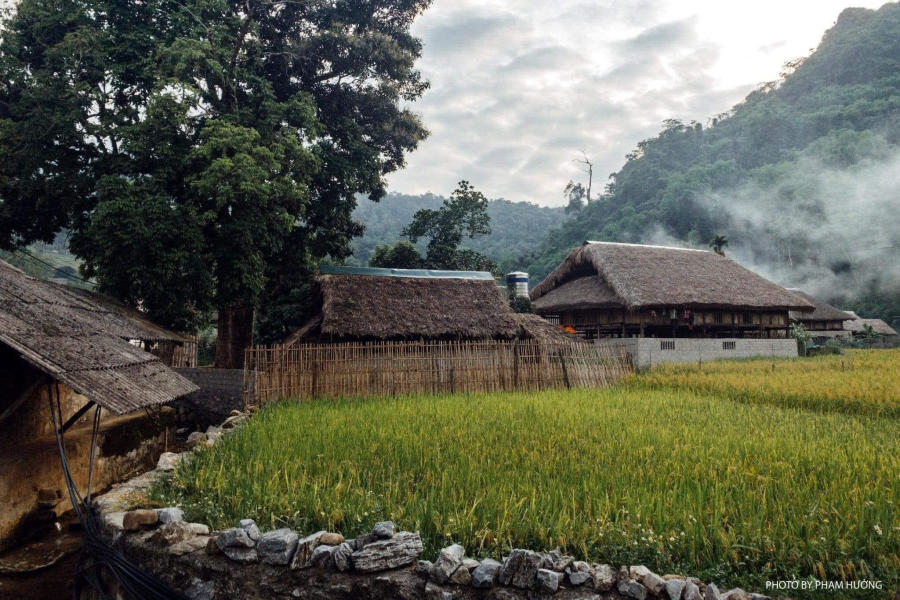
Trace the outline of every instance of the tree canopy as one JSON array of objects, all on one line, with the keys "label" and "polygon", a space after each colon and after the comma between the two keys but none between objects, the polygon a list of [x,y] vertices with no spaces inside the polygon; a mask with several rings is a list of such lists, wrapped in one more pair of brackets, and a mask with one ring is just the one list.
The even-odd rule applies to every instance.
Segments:
[{"label": "tree canopy", "polygon": [[350,252],[349,240],[363,229],[351,216],[359,193],[376,200],[385,195],[385,175],[403,166],[405,157],[428,132],[404,103],[417,99],[428,86],[414,66],[422,45],[408,29],[431,0],[349,0],[341,3],[238,0],[22,0],[4,28],[0,61],[0,248],[51,240],[62,227],[71,230],[71,248],[83,261],[83,274],[96,278],[101,289],[146,310],[153,319],[178,329],[193,329],[216,310],[220,321],[220,347],[232,351],[217,358],[221,366],[234,366],[236,348],[221,336],[246,341],[254,310],[264,299],[275,308],[296,295],[321,257],[345,258]]}]

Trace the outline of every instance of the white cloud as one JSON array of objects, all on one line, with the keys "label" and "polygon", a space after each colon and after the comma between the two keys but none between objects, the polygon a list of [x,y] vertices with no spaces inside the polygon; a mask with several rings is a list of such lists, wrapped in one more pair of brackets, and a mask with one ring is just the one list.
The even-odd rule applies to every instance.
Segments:
[{"label": "white cloud", "polygon": [[[489,196],[557,205],[562,203],[561,191],[568,180],[584,177],[576,159],[584,149],[595,164],[594,190],[600,190],[608,174],[619,169],[637,142],[657,133],[664,118],[704,121],[730,108],[761,82],[777,78],[782,63],[808,53],[844,7],[847,0],[726,2],[718,0],[554,0],[438,0],[413,26],[425,45],[420,67],[433,86],[413,108],[422,115],[432,134],[408,159],[408,168],[389,177],[390,189],[410,193],[449,193],[464,177]],[[854,4],[875,8],[883,2],[866,0]]]}]

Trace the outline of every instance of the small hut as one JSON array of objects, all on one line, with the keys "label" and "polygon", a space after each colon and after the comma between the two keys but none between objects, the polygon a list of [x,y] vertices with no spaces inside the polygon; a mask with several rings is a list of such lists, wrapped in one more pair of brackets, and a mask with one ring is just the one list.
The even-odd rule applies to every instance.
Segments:
[{"label": "small hut", "polygon": [[841,310],[798,289],[790,289],[788,290],[811,303],[815,308],[813,312],[803,311],[790,311],[789,316],[792,321],[802,323],[814,338],[830,338],[850,335],[843,325],[844,321],[852,319],[853,315]]},{"label": "small hut", "polygon": [[481,272],[332,267],[323,267],[316,281],[317,315],[284,341],[286,345],[301,341],[318,342],[434,340],[514,339],[520,335],[519,324],[490,273]]},{"label": "small hut", "polygon": [[573,328],[585,338],[619,337],[714,338],[758,338],[785,337],[790,326],[789,311],[812,312],[815,308],[811,302],[756,274],[725,257],[710,251],[648,245],[602,242],[586,242],[573,251],[532,291],[531,298],[536,312],[552,321]]},{"label": "small hut", "polygon": [[850,335],[857,338],[863,337],[868,333],[870,328],[874,338],[869,339],[869,343],[877,346],[886,347],[895,347],[900,345],[900,337],[895,329],[881,319],[873,318],[861,318],[855,313],[851,311],[845,311],[851,318],[843,322],[843,329]]},{"label": "small hut", "polygon": [[[163,417],[150,421],[140,409],[158,406],[198,389],[195,385],[167,367],[159,358],[139,347],[145,341],[180,341],[184,337],[159,327],[110,300],[72,288],[33,278],[0,260],[0,507],[0,547],[36,527],[34,519],[51,519],[66,508],[61,492],[65,487],[57,449],[55,429],[70,430],[66,445],[74,478],[82,486],[87,483],[92,443],[88,409],[99,405],[110,417],[101,421],[101,446],[92,483],[95,489],[109,485],[136,468],[146,467],[156,459],[168,436]],[[55,427],[50,415],[59,417]]]}]

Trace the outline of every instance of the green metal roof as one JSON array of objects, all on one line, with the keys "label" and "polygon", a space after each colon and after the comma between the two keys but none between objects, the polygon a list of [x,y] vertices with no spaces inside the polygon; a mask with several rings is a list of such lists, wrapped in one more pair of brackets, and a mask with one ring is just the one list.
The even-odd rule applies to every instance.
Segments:
[{"label": "green metal roof", "polygon": [[450,279],[494,280],[494,277],[489,272],[479,271],[455,271],[443,270],[409,269],[333,266],[320,266],[320,273],[326,275],[361,275],[387,277],[406,277],[415,278]]}]

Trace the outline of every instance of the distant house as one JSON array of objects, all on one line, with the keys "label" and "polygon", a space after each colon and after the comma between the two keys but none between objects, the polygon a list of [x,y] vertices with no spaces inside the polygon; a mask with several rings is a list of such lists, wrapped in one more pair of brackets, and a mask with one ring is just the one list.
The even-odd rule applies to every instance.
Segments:
[{"label": "distant house", "polygon": [[852,319],[853,315],[841,310],[802,291],[797,289],[788,290],[811,303],[815,308],[813,312],[803,311],[790,311],[789,316],[792,321],[803,324],[814,338],[826,338],[848,336],[848,331],[843,327],[844,321]]},{"label": "distant house", "polygon": [[316,281],[316,301],[318,313],[283,343],[375,341],[551,339],[556,336],[558,342],[571,339],[551,325],[535,320],[534,315],[519,315],[510,309],[503,289],[498,287],[490,273],[448,271],[331,267],[323,267]]},{"label": "distant house", "polygon": [[866,332],[867,326],[872,328],[872,333],[876,335],[882,346],[894,346],[900,343],[900,338],[897,331],[881,319],[861,318],[851,311],[846,311],[852,318],[843,322],[843,329],[855,337],[861,336]]},{"label": "distant house", "polygon": [[647,245],[600,242],[587,242],[570,253],[558,267],[533,289],[531,297],[536,312],[560,325],[571,327],[585,338],[624,337],[707,338],[759,338],[786,337],[790,325],[789,312],[811,313],[816,309],[813,303],[754,273],[723,256],[709,251]]},{"label": "distant house", "polygon": [[101,421],[101,448],[93,480],[94,488],[102,488],[136,468],[149,466],[156,458],[167,434],[163,420],[151,423],[140,409],[157,406],[196,390],[196,386],[167,367],[160,358],[142,349],[138,344],[179,343],[187,338],[157,326],[137,313],[106,298],[85,291],[35,279],[0,260],[0,507],[0,547],[12,540],[27,518],[50,519],[67,508],[60,491],[65,489],[51,416],[51,403],[60,408],[62,419],[71,427],[68,452],[76,483],[86,486],[91,437],[85,434],[89,417],[84,407],[100,406],[110,418]]}]

